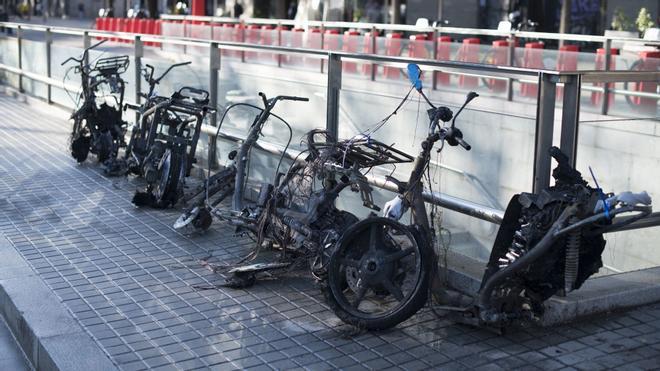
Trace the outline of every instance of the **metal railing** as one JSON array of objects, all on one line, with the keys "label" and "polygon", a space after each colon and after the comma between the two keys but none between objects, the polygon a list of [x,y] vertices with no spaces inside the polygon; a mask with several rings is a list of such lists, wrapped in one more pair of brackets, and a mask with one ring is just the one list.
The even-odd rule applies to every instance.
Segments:
[{"label": "metal railing", "polygon": [[[431,42],[432,46],[431,57],[438,60],[439,36],[443,34],[473,36],[502,37],[508,41],[507,66],[515,66],[517,42],[519,39],[583,42],[601,44],[604,52],[603,57],[603,70],[610,71],[613,64],[612,42],[621,42],[660,47],[660,41],[653,41],[627,37],[584,35],[521,31],[503,31],[484,29],[449,27],[439,26],[433,27],[427,26],[401,25],[355,22],[331,22],[315,21],[299,22],[292,20],[253,18],[240,19],[221,17],[175,15],[162,15],[161,20],[183,22],[182,37],[190,36],[192,28],[200,26],[198,22],[206,22],[213,30],[214,25],[227,24],[240,24],[244,26],[239,29],[240,34],[238,39],[242,41],[246,40],[247,24],[276,26],[278,44],[283,40],[283,30],[281,26],[286,26],[321,29],[318,35],[320,48],[324,48],[327,29],[346,29],[369,30],[372,36],[371,49],[375,55],[376,36],[381,31],[396,31],[421,34],[432,34]],[[607,95],[612,94],[635,97],[658,98],[660,94],[647,92],[632,91],[623,89],[616,89],[606,84],[602,86],[583,86],[583,90]],[[507,100],[512,101],[514,97],[513,85],[514,81],[533,85],[537,81],[504,79],[506,83],[506,92]],[[602,99],[600,103],[600,113],[606,115],[610,108],[608,99]],[[371,68],[371,79],[375,81],[376,73],[376,68]],[[437,80],[433,78],[433,88],[436,88]],[[324,65],[320,64],[323,73]]]},{"label": "metal railing", "polygon": [[522,31],[503,31],[486,29],[441,26],[423,26],[400,24],[391,24],[360,22],[299,21],[284,19],[246,18],[241,19],[226,17],[180,15],[168,15],[164,14],[159,17],[167,21],[183,21],[217,23],[238,24],[247,24],[281,26],[308,28],[331,29],[335,28],[342,29],[348,29],[386,31],[397,31],[415,33],[432,33],[438,36],[445,34],[499,37],[519,39],[525,38],[530,39],[569,41],[599,43],[605,47],[607,41],[615,41],[637,43],[660,46],[660,41],[653,41],[627,37],[589,35],[577,34]]},{"label": "metal railing", "polygon": [[[52,34],[81,35],[83,48],[89,46],[93,37],[101,37],[133,41],[136,81],[133,102],[140,103],[140,74],[144,52],[144,42],[193,46],[203,46],[208,48],[210,97],[212,106],[218,105],[218,73],[221,67],[221,50],[258,51],[280,54],[294,54],[323,60],[327,66],[327,105],[326,128],[337,138],[339,123],[339,97],[342,85],[342,61],[359,61],[394,67],[404,67],[409,63],[418,63],[424,70],[446,73],[473,75],[491,78],[533,80],[539,85],[537,100],[533,170],[533,191],[537,192],[550,185],[551,160],[547,154],[553,143],[557,86],[562,84],[563,88],[560,147],[569,157],[571,162],[575,165],[580,106],[579,99],[583,83],[598,83],[660,81],[660,72],[600,71],[561,72],[448,61],[440,61],[312,49],[295,48],[215,41],[177,37],[169,37],[52,27],[14,23],[0,23],[0,26],[15,29],[19,55],[17,68],[0,63],[0,69],[19,76],[18,88],[22,91],[22,79],[26,78],[46,84],[48,88],[47,101],[51,104],[51,87],[65,88],[64,84],[51,78],[49,66],[46,76],[24,71],[20,55],[23,30],[45,32],[46,64],[51,65],[50,54]],[[501,223],[503,211],[437,192],[425,194],[425,199],[435,204],[497,224]],[[388,181],[371,176],[370,183],[380,188],[392,189]],[[215,134],[216,118],[214,114],[210,119],[211,125],[203,127],[206,133]],[[269,152],[282,154],[282,149],[275,145],[262,145],[258,146]],[[209,146],[209,163],[215,158],[215,144]],[[240,140],[223,134],[223,139]]]}]

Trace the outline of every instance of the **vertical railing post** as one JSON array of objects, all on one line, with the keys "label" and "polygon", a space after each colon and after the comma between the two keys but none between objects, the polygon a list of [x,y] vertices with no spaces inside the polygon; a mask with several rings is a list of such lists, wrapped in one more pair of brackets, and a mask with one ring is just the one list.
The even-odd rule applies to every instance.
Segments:
[{"label": "vertical railing post", "polygon": [[562,120],[560,142],[560,149],[569,157],[569,163],[574,167],[576,163],[577,145],[580,105],[581,75],[577,74],[563,77],[564,81],[562,112]]},{"label": "vertical railing post", "polygon": [[22,68],[23,70],[22,45],[23,31],[21,26],[19,25],[17,28],[17,42],[18,58],[17,63],[18,61],[18,67],[21,72],[18,77],[18,88],[19,92],[23,92],[23,73]]},{"label": "vertical railing post", "polygon": [[[278,21],[277,28],[277,46],[282,46],[282,23]],[[277,54],[277,63],[278,67],[282,67],[282,54],[281,52]]]},{"label": "vertical railing post", "polygon": [[[377,46],[377,42],[378,32],[375,26],[372,26],[371,33],[371,54],[377,54],[376,48]],[[372,62],[371,63],[371,81],[375,81],[376,77],[377,69],[378,67],[376,63]]]},{"label": "vertical railing post", "polygon": [[[601,115],[607,115],[609,108],[609,83],[603,83],[603,98],[601,106]],[[605,71],[609,71],[611,67],[611,39],[605,39],[603,46],[605,50],[605,60],[604,67]]]},{"label": "vertical railing post", "polygon": [[[514,66],[515,62],[516,37],[513,33],[509,38],[508,48],[507,61],[508,66]],[[513,79],[508,77],[507,82],[507,100],[512,102],[513,98]]]},{"label": "vertical railing post", "polygon": [[[134,57],[135,79],[135,83],[134,98],[137,105],[141,104],[141,99],[140,95],[141,91],[141,82],[142,60],[144,53],[143,43],[139,35],[134,35]],[[139,118],[139,112],[135,111],[135,122],[138,122]]]},{"label": "vertical railing post", "polygon": [[[86,49],[90,47],[91,45],[91,39],[89,35],[88,31],[84,31],[83,34],[83,49]],[[84,64],[88,64],[89,62],[89,53],[88,53],[85,55]]]},{"label": "vertical railing post", "polygon": [[[320,44],[320,49],[324,49],[325,47],[325,27],[323,23],[322,23],[320,27],[320,39],[321,37]],[[324,68],[325,60],[322,59],[320,65],[320,73],[323,74],[324,72],[325,66]]]},{"label": "vertical railing post", "polygon": [[[247,42],[246,41],[246,26],[243,20],[241,20],[239,24],[239,31],[241,32],[240,41],[243,43]],[[246,60],[245,55],[245,50],[241,50],[241,62],[245,63]]]},{"label": "vertical railing post", "polygon": [[[209,98],[210,100],[209,105],[214,109],[218,107],[218,75],[221,65],[220,51],[217,42],[210,42],[209,61]],[[208,166],[211,168],[215,168],[218,166],[218,162],[216,148],[217,138],[210,134],[208,142],[209,149],[208,150]],[[210,125],[217,126],[217,112],[214,111],[209,114]]]},{"label": "vertical railing post", "polygon": [[551,159],[548,152],[553,143],[554,119],[557,76],[540,72],[538,82],[539,86],[537,100],[537,108],[535,138],[534,168],[533,177],[533,192],[539,192],[546,188],[550,185]]},{"label": "vertical railing post", "polygon": [[[51,68],[52,58],[51,48],[52,44],[52,33],[50,28],[46,28],[45,33],[46,60],[46,76],[50,79],[52,76],[52,72]],[[52,103],[52,87],[50,83],[46,85],[47,90],[47,94],[46,99],[49,104]]]},{"label": "vertical railing post", "polygon": [[[437,28],[434,28],[433,33],[433,49],[432,53],[433,57],[433,61],[438,59],[438,41],[439,33]],[[432,89],[435,90],[437,89],[437,76],[438,72],[433,70],[432,75]]]},{"label": "vertical railing post", "polygon": [[342,81],[342,62],[340,56],[333,53],[329,53],[328,58],[328,67],[327,98],[327,117],[326,128],[328,131],[335,139],[338,138],[339,104],[339,98]]}]

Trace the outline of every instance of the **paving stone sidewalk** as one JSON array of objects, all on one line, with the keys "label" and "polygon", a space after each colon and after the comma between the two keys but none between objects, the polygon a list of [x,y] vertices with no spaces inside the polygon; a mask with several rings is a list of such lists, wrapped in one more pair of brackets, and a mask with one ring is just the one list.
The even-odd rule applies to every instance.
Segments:
[{"label": "paving stone sidewalk", "polygon": [[104,177],[94,162],[76,165],[67,152],[68,129],[67,112],[40,104],[29,105],[0,94],[0,233],[4,234],[110,358],[122,370],[158,369],[164,370],[256,368],[263,369],[468,369],[484,370],[515,369],[658,369],[660,365],[660,304],[635,309],[624,314],[612,314],[552,328],[515,330],[501,336],[490,332],[458,325],[425,309],[392,331],[354,334],[329,311],[312,279],[303,274],[261,282],[247,291],[214,287],[223,280],[204,263],[228,264],[247,254],[252,242],[232,236],[232,230],[217,223],[204,235],[186,236],[170,228],[179,210],[135,209],[129,201],[140,180]]}]

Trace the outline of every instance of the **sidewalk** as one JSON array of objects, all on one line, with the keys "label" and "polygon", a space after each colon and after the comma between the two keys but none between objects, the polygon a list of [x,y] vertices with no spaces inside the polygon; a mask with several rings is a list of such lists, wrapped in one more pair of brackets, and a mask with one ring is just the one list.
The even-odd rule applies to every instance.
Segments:
[{"label": "sidewalk", "polygon": [[140,182],[132,178],[105,178],[94,162],[76,165],[67,152],[68,113],[42,104],[29,105],[0,94],[0,230],[29,265],[112,363],[122,370],[247,369],[431,369],[464,370],[557,369],[657,369],[660,364],[660,303],[623,313],[606,315],[556,327],[513,330],[503,335],[455,324],[446,318],[437,318],[428,308],[392,330],[372,333],[356,333],[341,323],[327,307],[319,291],[305,273],[263,281],[246,291],[215,287],[223,278],[209,269],[208,263],[228,264],[245,255],[253,242],[232,236],[232,229],[217,223],[203,236],[185,236],[170,228],[180,210],[135,209],[129,200]]}]

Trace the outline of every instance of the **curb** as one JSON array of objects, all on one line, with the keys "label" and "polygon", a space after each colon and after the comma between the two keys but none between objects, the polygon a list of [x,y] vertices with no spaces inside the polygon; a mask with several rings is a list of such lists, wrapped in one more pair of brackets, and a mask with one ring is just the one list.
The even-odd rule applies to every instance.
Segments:
[{"label": "curb", "polygon": [[33,270],[4,235],[0,234],[0,312],[33,367],[38,370],[72,370],[76,371],[103,370],[117,370],[117,368],[90,336],[71,315],[57,297],[45,284]]}]

